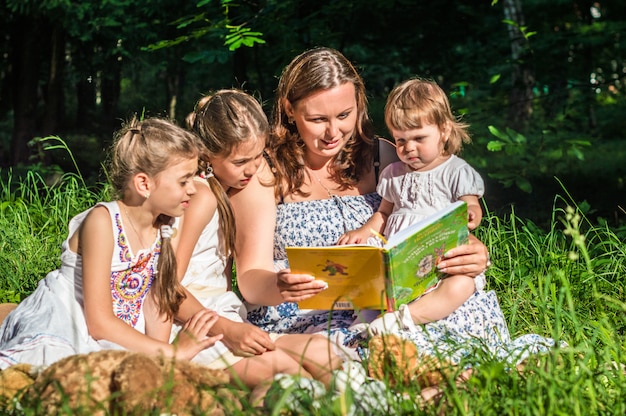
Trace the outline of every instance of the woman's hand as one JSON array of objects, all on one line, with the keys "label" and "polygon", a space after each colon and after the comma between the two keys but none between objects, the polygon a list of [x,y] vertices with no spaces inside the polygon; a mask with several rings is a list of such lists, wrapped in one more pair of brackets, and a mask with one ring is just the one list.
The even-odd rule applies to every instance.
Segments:
[{"label": "woman's hand", "polygon": [[470,234],[468,244],[459,246],[450,250],[445,254],[444,259],[438,265],[439,270],[450,275],[466,275],[474,277],[484,272],[490,266],[488,250],[484,244],[474,236]]},{"label": "woman's hand", "polygon": [[212,346],[218,341],[222,339],[223,335],[219,334],[210,338],[207,334],[211,328],[218,320],[218,316],[216,312],[205,309],[196,313],[184,324],[175,341],[176,358],[190,360],[203,350]]},{"label": "woman's hand", "polygon": [[275,350],[275,345],[268,333],[251,324],[231,321],[224,328],[224,337],[222,341],[236,356],[249,357],[255,355],[259,355],[269,351]]},{"label": "woman's hand", "polygon": [[286,302],[298,302],[311,297],[328,288],[327,283],[321,280],[316,280],[312,275],[298,274],[292,274],[290,269],[283,269],[277,273],[277,285],[281,295]]}]

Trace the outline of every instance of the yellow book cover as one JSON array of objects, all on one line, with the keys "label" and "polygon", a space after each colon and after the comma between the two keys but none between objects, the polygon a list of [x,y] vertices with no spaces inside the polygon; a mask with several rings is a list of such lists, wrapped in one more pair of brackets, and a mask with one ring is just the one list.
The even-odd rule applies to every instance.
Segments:
[{"label": "yellow book cover", "polygon": [[287,247],[286,251],[292,273],[309,274],[328,283],[328,288],[316,295],[298,303],[301,309],[366,309],[393,310],[402,304],[409,303],[444,276],[436,267],[445,252],[456,246],[467,242],[469,233],[467,227],[467,205],[463,202],[459,201],[444,209],[396,234],[382,247],[366,245],[355,245],[312,247]]}]

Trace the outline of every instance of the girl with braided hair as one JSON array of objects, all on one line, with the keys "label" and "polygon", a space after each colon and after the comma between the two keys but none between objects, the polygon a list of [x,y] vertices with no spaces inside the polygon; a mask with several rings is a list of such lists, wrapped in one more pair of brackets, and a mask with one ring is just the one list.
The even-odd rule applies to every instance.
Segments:
[{"label": "girl with braided hair", "polygon": [[177,278],[175,253],[170,241],[173,236],[172,220],[182,215],[196,189],[193,178],[197,171],[201,146],[195,135],[165,119],[150,118],[140,121],[134,119],[118,132],[113,146],[109,175],[118,200],[101,202],[74,217],[69,224],[69,235],[62,245],[61,266],[41,280],[36,290],[19,305],[4,321],[0,330],[0,369],[19,363],[46,366],[67,356],[107,349],[124,349],[173,358],[189,360],[221,339],[221,335],[206,336],[218,317],[213,311],[203,310],[190,317],[172,344],[169,339],[172,323],[185,294]]}]

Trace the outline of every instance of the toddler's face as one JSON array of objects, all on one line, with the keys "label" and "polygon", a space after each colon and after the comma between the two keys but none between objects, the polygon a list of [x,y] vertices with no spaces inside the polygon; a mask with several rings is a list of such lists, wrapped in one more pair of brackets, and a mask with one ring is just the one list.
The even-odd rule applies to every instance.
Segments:
[{"label": "toddler's face", "polygon": [[413,171],[427,171],[432,169],[440,164],[448,158],[442,154],[447,137],[445,133],[436,125],[423,123],[422,127],[406,130],[389,129],[395,140],[397,154],[401,161],[408,165]]}]

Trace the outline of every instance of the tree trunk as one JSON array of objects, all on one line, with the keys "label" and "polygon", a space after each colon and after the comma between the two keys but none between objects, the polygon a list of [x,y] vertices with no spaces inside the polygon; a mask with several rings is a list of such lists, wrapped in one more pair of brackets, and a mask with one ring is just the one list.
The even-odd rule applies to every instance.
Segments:
[{"label": "tree trunk", "polygon": [[77,102],[77,115],[76,126],[80,129],[87,129],[92,126],[95,112],[96,80],[94,76],[92,74],[86,78],[79,79],[76,86]]},{"label": "tree trunk", "polygon": [[65,112],[64,88],[63,87],[65,62],[65,36],[62,30],[58,25],[52,31],[51,46],[50,69],[45,99],[46,106],[44,114],[42,134],[47,135],[58,134]]},{"label": "tree trunk", "polygon": [[12,94],[14,115],[14,126],[11,141],[10,159],[8,164],[15,165],[28,162],[30,155],[28,142],[38,135],[37,124],[38,85],[40,68],[41,42],[49,37],[45,30],[45,24],[40,18],[17,17],[12,35],[12,64],[14,81]]},{"label": "tree trunk", "polygon": [[[110,61],[106,66],[106,71],[102,77],[102,86],[101,90],[102,98],[102,113],[103,123],[107,130],[116,130],[120,127],[117,110],[121,91],[121,75],[122,65],[120,61],[118,61],[117,56],[112,56]],[[106,142],[100,143],[104,146]]]},{"label": "tree trunk", "polygon": [[503,3],[505,19],[515,22],[518,26],[508,25],[508,30],[511,47],[512,73],[512,87],[509,100],[508,120],[510,127],[516,130],[522,130],[526,127],[531,115],[533,111],[533,97],[532,90],[535,80],[534,73],[530,61],[531,55],[528,41],[519,28],[525,25],[521,2],[520,0],[504,0]]}]

